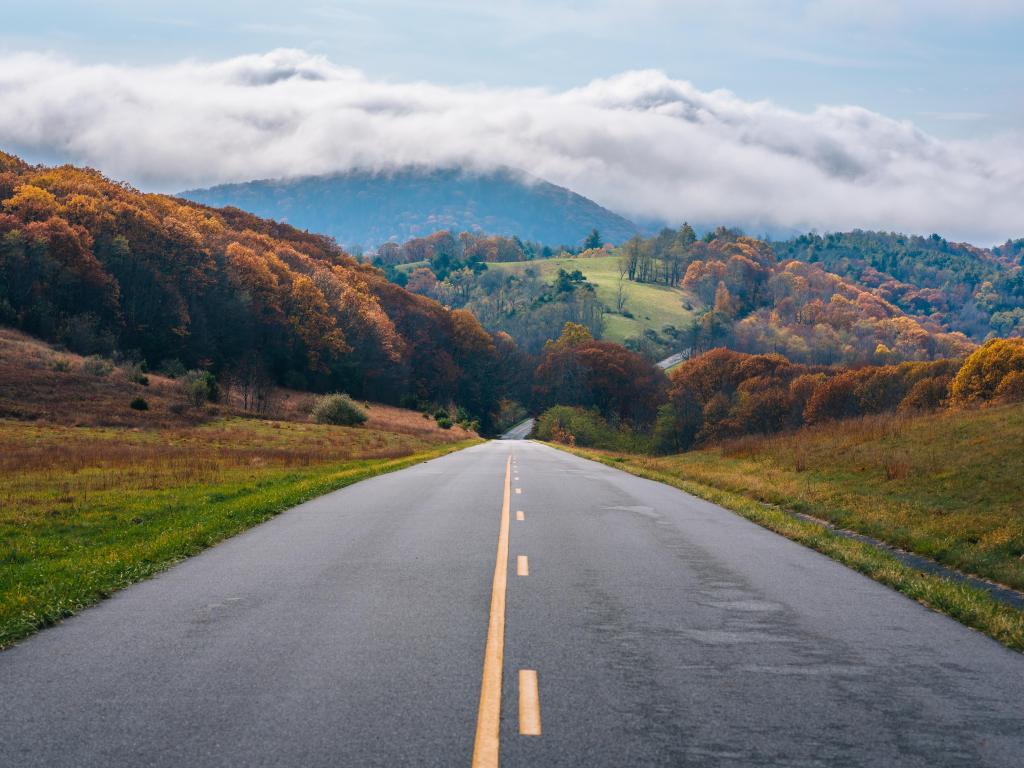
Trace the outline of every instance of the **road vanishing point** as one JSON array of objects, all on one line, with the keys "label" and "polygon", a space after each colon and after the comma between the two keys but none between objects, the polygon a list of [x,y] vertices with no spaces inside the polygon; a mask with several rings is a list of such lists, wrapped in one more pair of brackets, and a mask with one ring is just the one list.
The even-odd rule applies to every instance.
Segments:
[{"label": "road vanishing point", "polygon": [[0,653],[0,766],[18,766],[217,766],[775,766],[1019,766],[1024,764],[1024,657],[819,554],[703,500],[536,443],[496,440],[345,488],[285,512]]}]

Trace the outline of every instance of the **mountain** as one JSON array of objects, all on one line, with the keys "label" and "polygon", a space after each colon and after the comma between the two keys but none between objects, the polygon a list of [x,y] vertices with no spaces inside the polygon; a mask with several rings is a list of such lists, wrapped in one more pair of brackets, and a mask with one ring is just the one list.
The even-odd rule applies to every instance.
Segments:
[{"label": "mountain", "polygon": [[485,173],[474,173],[453,168],[441,169],[404,168],[390,173],[358,171],[329,175],[222,185],[183,192],[181,197],[212,206],[234,206],[257,215],[286,222],[298,228],[329,235],[345,247],[374,246],[389,240],[401,241],[442,230],[476,232],[519,237],[549,245],[578,245],[591,230],[596,228],[607,242],[620,243],[636,234],[638,227],[632,222],[567,189],[509,169]]}]

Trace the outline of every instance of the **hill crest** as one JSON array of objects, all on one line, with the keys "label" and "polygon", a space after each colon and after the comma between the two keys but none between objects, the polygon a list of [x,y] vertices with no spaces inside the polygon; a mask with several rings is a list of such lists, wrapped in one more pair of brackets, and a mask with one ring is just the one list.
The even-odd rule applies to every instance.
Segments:
[{"label": "hill crest", "polygon": [[234,206],[263,217],[285,221],[296,227],[329,235],[346,247],[373,247],[390,240],[399,242],[441,230],[515,236],[549,245],[578,245],[592,229],[597,229],[608,242],[622,242],[637,233],[638,225],[573,191],[509,168],[485,172],[452,167],[435,169],[409,166],[389,171],[360,170],[320,176],[260,180],[185,191],[181,197],[215,207]]}]

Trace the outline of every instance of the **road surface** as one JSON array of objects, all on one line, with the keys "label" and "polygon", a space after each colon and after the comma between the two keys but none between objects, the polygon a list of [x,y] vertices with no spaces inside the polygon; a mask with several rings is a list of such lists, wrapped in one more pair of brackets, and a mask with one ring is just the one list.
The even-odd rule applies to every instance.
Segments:
[{"label": "road surface", "polygon": [[471,766],[564,766],[1020,766],[1024,747],[1024,657],[828,559],[710,504],[670,488],[533,443],[493,441],[327,495],[293,509],[0,654],[0,766]]},{"label": "road surface", "polygon": [[528,418],[513,427],[500,437],[504,440],[521,440],[527,438],[532,432],[535,422],[534,418]]},{"label": "road surface", "polygon": [[690,353],[690,349],[686,349],[669,356],[657,362],[656,366],[664,370],[666,370],[689,358]]}]

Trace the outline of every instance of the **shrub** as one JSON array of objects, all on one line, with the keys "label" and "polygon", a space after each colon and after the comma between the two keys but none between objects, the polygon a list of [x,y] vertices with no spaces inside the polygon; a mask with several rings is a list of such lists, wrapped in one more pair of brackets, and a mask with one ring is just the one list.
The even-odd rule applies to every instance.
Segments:
[{"label": "shrub", "polygon": [[950,380],[947,376],[934,378],[923,379],[915,383],[906,396],[900,403],[897,410],[901,412],[925,412],[938,410],[943,404],[948,394]]},{"label": "shrub", "polygon": [[366,421],[368,417],[366,411],[357,404],[346,394],[328,394],[317,399],[311,413],[312,417],[319,423],[337,425],[351,426],[361,424]]},{"label": "shrub", "polygon": [[651,447],[651,439],[624,426],[615,427],[604,419],[596,409],[585,409],[580,407],[557,405],[548,409],[538,417],[534,433],[539,439],[568,444],[632,452],[648,452]]},{"label": "shrub", "polygon": [[100,378],[104,378],[112,372],[114,367],[110,361],[98,356],[91,356],[84,360],[82,366],[82,370],[87,374]]},{"label": "shrub", "polygon": [[437,425],[442,429],[446,430],[451,428],[452,422],[450,418],[446,417],[442,417],[437,419],[436,418]]},{"label": "shrub", "polygon": [[954,378],[950,391],[952,401],[959,404],[992,401],[1004,379],[1012,373],[1024,371],[1024,339],[1018,338],[991,339],[969,356]]},{"label": "shrub", "polygon": [[141,397],[137,397],[130,402],[130,408],[140,411],[144,411],[149,409],[147,401]]},{"label": "shrub", "polygon": [[450,419],[450,415],[446,409],[440,408],[435,411],[434,416],[435,420]]},{"label": "shrub", "polygon": [[1024,401],[1024,371],[1015,371],[1006,375],[1002,380],[994,393],[996,399],[1005,402],[1019,402]]},{"label": "shrub", "polygon": [[131,382],[144,386],[148,386],[149,382],[148,376],[145,374],[144,367],[137,363],[130,363],[122,367],[126,378]]},{"label": "shrub", "polygon": [[71,367],[71,363],[69,359],[62,357],[57,357],[52,362],[52,369],[57,372],[65,372],[69,371]]},{"label": "shrub", "polygon": [[185,375],[187,370],[180,360],[173,358],[162,360],[159,370],[163,375],[173,379],[179,378]]},{"label": "shrub", "polygon": [[218,402],[220,395],[220,389],[213,374],[207,371],[190,370],[181,379],[181,387],[187,401],[192,405],[198,407],[207,402]]}]

